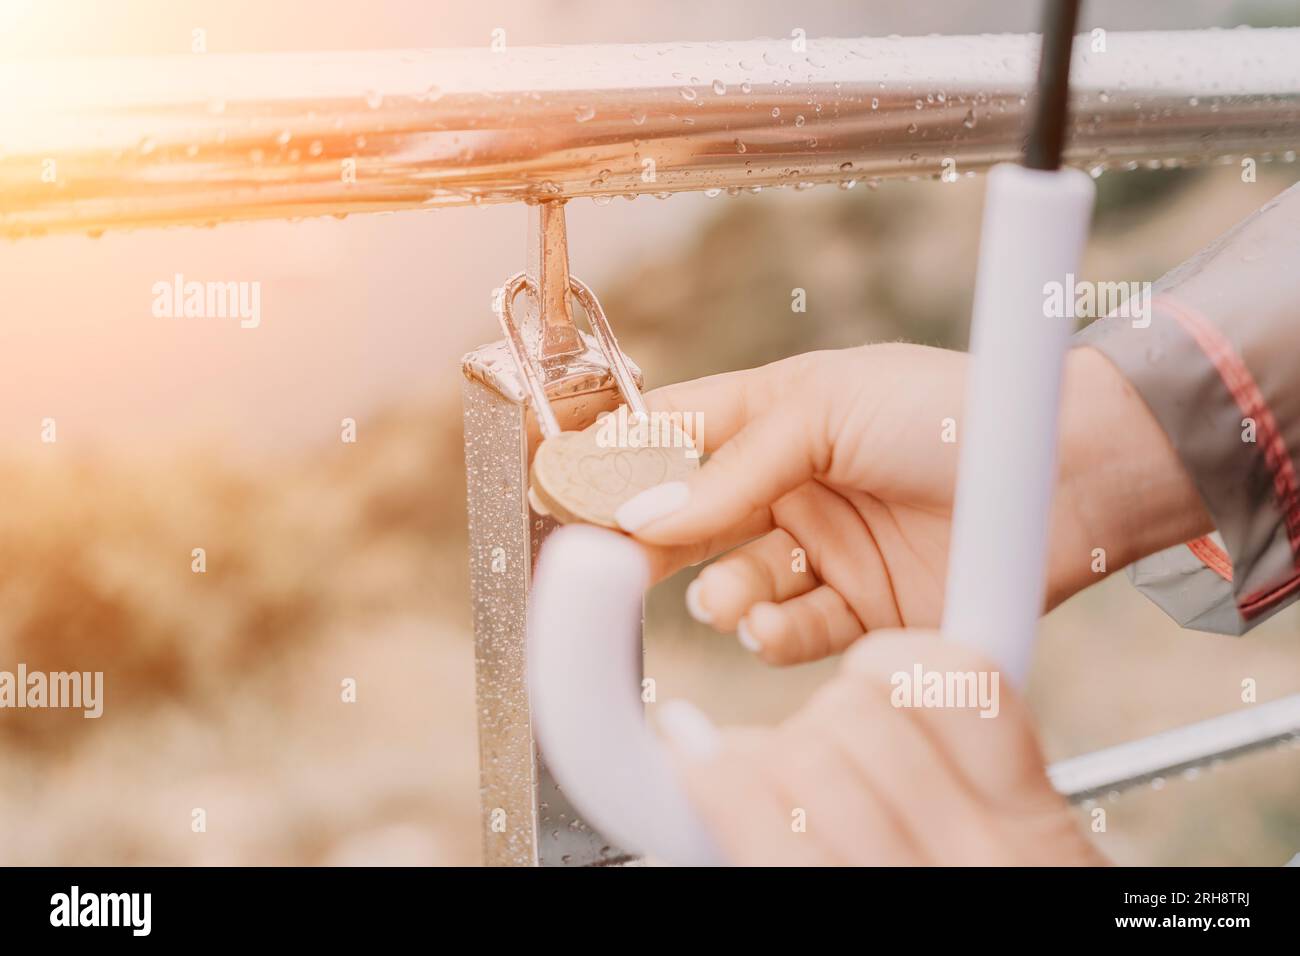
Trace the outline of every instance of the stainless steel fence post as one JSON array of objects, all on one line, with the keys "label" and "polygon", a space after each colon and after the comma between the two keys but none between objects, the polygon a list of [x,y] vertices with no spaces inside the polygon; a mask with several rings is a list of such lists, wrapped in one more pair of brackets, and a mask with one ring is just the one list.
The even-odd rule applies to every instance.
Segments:
[{"label": "stainless steel fence post", "polygon": [[[484,858],[487,865],[603,865],[629,862],[630,857],[582,822],[552,780],[532,734],[526,681],[525,628],[532,567],[543,539],[555,527],[552,519],[532,513],[527,501],[528,465],[541,437],[522,382],[502,340],[475,349],[462,360],[471,583],[474,624]],[[540,303],[533,321],[525,326],[526,338],[539,356],[547,393],[559,421],[565,430],[590,425],[599,412],[617,407],[620,397],[609,367],[594,339],[574,326],[567,292],[569,280],[563,203],[550,201],[530,208],[529,271],[538,282]],[[633,365],[633,374],[640,385],[641,374]]]}]

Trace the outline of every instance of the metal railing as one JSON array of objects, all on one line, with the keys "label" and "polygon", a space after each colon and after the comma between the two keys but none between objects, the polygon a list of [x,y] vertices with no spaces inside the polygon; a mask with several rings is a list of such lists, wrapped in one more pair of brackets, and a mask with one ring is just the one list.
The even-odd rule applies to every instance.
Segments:
[{"label": "metal railing", "polygon": [[[15,63],[0,70],[0,235],[331,215],[454,204],[699,190],[736,190],[976,171],[1019,154],[1036,57],[1035,37],[1003,36],[839,39],[724,43],[226,56],[199,54],[147,58]],[[1084,167],[1199,163],[1248,151],[1262,159],[1292,157],[1300,144],[1300,29],[1115,33],[1076,40],[1067,162]]]},{"label": "metal railing", "polygon": [[1097,799],[1164,778],[1196,771],[1234,757],[1285,744],[1300,744],[1300,694],[1293,694],[1272,702],[1254,704],[1246,708],[1054,763],[1049,768],[1049,775],[1055,788],[1074,803]]}]

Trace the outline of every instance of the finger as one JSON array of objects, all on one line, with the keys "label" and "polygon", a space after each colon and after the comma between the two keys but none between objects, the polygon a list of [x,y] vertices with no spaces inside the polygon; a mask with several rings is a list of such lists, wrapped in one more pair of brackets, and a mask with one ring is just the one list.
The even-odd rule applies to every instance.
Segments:
[{"label": "finger", "polygon": [[785,529],[777,528],[725,555],[707,567],[691,583],[686,592],[687,605],[694,619],[725,632],[731,632],[750,608],[760,602],[781,602],[818,586],[815,575],[807,569],[797,570],[801,565],[791,556],[800,549],[798,543]]},{"label": "finger", "polygon": [[799,826],[819,845],[828,858],[850,865],[915,865],[926,860],[899,815],[879,795],[874,784],[826,726],[798,715],[777,730],[768,752],[770,762],[766,769],[779,791],[785,794],[797,815],[791,824]]},{"label": "finger", "polygon": [[[1047,778],[1045,765],[1027,708],[993,664],[968,645],[942,640],[933,632],[902,631],[885,634],[883,639],[860,643],[846,657],[845,668],[877,683],[885,679],[904,704],[902,708],[929,737],[971,792],[988,805],[1007,808],[1027,802],[1037,804],[1049,797],[1052,804],[1060,801]],[[922,682],[930,682],[940,696],[936,702],[910,694],[919,674]]]},{"label": "finger", "polygon": [[[875,496],[859,492],[847,492],[845,498],[863,523],[866,532],[858,541],[851,538],[835,543],[838,549],[853,549],[853,561],[818,562],[825,581],[854,596],[853,607],[869,630],[907,626],[933,627],[938,626],[945,578],[950,515],[898,504],[887,505]],[[862,568],[862,577],[870,586],[855,585],[855,563]],[[894,581],[907,581],[907,588],[895,591]],[[778,514],[778,520],[785,524],[786,519]],[[890,555],[887,567],[883,556]],[[899,522],[906,522],[906,533]]]},{"label": "finger", "polygon": [[655,583],[684,567],[695,565],[760,537],[772,529],[772,517],[770,509],[760,509],[752,513],[737,525],[724,529],[717,534],[684,544],[666,545],[651,545],[639,542],[650,563],[651,573],[651,582]]},{"label": "finger", "polygon": [[691,435],[702,452],[711,453],[729,440],[751,420],[764,412],[778,399],[788,399],[788,393],[778,385],[807,364],[807,356],[796,356],[756,368],[722,373],[655,389],[643,396],[649,411],[698,416],[699,434]]},{"label": "finger", "polygon": [[770,761],[771,731],[759,731],[738,738],[727,732],[720,753],[708,760],[694,759],[678,751],[676,755],[682,778],[692,802],[730,863],[745,866],[793,865],[798,866],[826,865],[835,861],[827,856],[822,846],[792,829],[793,811],[789,799],[775,788],[763,768]]},{"label": "finger", "polygon": [[[822,733],[836,742],[906,829],[921,855],[932,862],[971,866],[998,857],[997,834],[990,834],[989,816],[984,805],[972,794],[953,765],[907,709],[893,707],[890,685],[873,671],[865,673],[851,669],[846,665],[837,677],[822,688],[795,718],[807,739]],[[874,644],[876,639],[858,645]]]},{"label": "finger", "polygon": [[[772,509],[775,522],[790,531],[806,548],[806,556],[821,582],[831,585],[847,601],[860,626],[845,640],[852,640],[863,632],[885,627],[897,627],[901,621],[889,568],[885,564],[876,534],[877,525],[887,532],[894,522],[887,508],[868,495],[855,495],[852,502],[818,481],[810,481],[778,501]],[[891,552],[906,561],[908,552],[907,542],[899,540]]]},{"label": "finger", "polygon": [[678,544],[713,535],[757,510],[766,507],[825,468],[824,430],[809,423],[816,412],[803,403],[773,406],[751,421],[725,443],[687,480],[664,483],[642,492],[620,506],[615,516],[621,527],[646,542],[657,544]]},{"label": "finger", "polygon": [[741,643],[769,664],[785,666],[817,660],[841,652],[863,635],[863,627],[840,593],[828,585],[822,585],[806,593],[780,603],[762,603],[754,605],[740,622],[738,636]]},{"label": "finger", "polygon": [[[1027,709],[1017,693],[999,682],[997,694],[974,707],[930,706],[900,708],[931,744],[932,752],[951,768],[955,789],[968,793],[983,810],[984,825],[971,832],[971,849],[981,858],[1037,865],[1096,865],[1106,862],[1081,832],[1064,799],[1052,787]],[[978,681],[979,675],[997,673],[978,652],[964,645],[939,640],[936,634],[915,631],[895,632],[855,647],[846,658],[846,671],[852,670],[878,684],[885,671],[893,676],[918,663],[924,672]]]}]

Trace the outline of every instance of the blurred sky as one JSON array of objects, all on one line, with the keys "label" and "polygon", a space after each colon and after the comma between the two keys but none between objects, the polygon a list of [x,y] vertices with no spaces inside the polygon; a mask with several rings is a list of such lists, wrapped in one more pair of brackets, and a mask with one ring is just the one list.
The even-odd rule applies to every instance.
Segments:
[{"label": "blurred sky", "polygon": [[[1,452],[40,453],[40,420],[57,418],[61,446],[163,453],[184,445],[260,450],[337,439],[339,419],[424,395],[457,380],[459,354],[496,334],[488,305],[491,290],[523,263],[525,208],[497,206],[293,223],[267,223],[0,242]],[[920,0],[846,3],[842,0],[660,0],[652,4],[559,0],[450,2],[294,0],[0,0],[0,59],[186,52],[194,27],[206,29],[209,53],[483,45],[495,27],[505,27],[510,45],[729,39],[787,35],[797,26],[810,36],[1027,31],[1037,28],[1038,0]],[[600,289],[624,263],[651,256],[684,239],[720,200],[681,194],[669,200],[569,204],[573,270]],[[1089,0],[1083,27],[1166,29],[1258,22],[1296,1],[1166,0]],[[256,331],[213,321],[171,322],[151,315],[152,285],[179,272],[191,279],[262,282],[262,325]]]}]

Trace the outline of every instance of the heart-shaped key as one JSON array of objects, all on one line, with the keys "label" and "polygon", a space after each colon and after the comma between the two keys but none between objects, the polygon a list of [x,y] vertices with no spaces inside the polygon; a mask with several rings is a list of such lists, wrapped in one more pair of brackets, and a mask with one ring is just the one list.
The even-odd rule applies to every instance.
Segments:
[{"label": "heart-shaped key", "polygon": [[558,433],[547,438],[537,450],[530,475],[530,502],[537,511],[550,514],[562,523],[582,522],[618,529],[614,514],[622,504],[642,491],[665,482],[683,480],[698,468],[698,455],[690,439],[680,427],[673,426],[667,436],[657,431],[642,431],[641,439],[620,443],[602,442],[611,432],[601,420],[583,430]]}]

